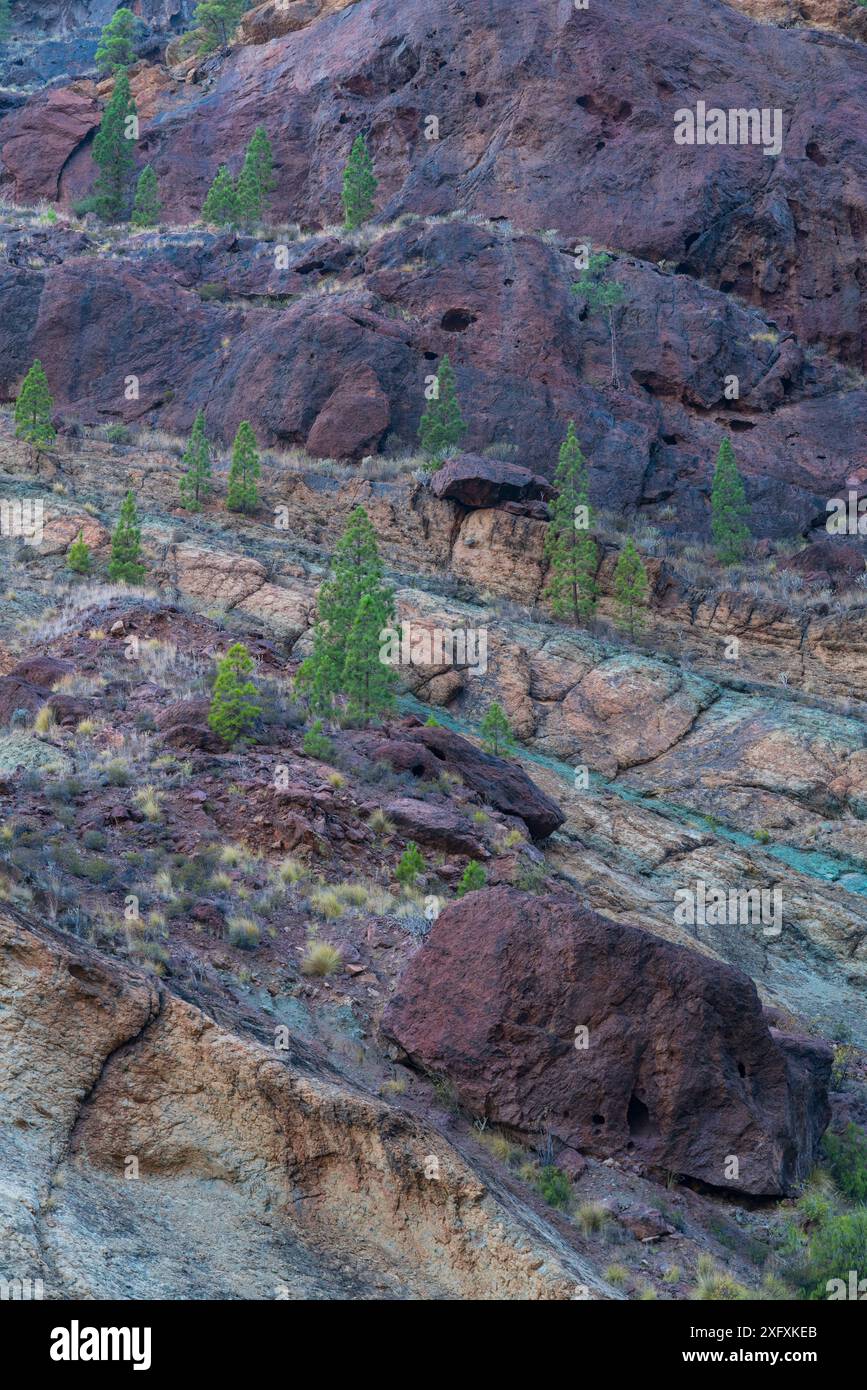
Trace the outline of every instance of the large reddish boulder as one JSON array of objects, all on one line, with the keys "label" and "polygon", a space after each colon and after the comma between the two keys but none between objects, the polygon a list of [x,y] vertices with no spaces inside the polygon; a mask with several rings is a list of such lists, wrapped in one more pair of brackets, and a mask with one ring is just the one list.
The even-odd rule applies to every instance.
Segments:
[{"label": "large reddish boulder", "polygon": [[449,728],[424,726],[413,716],[409,716],[387,737],[367,733],[356,736],[353,741],[374,761],[386,762],[395,770],[426,778],[448,771],[458,776],[462,782],[498,811],[521,818],[534,838],[543,838],[554,832],[566,819],[558,804],[538,788],[519,765],[483,751]]},{"label": "large reddish boulder", "polygon": [[535,897],[506,887],[472,893],[440,914],[426,943],[410,961],[383,1019],[383,1032],[417,1064],[448,1077],[468,1111],[525,1134],[550,1133],[560,1144],[600,1156],[615,1156],[750,1194],[777,1195],[793,1191],[807,1176],[830,1116],[827,1093],[832,1057],[830,1049],[813,1039],[793,1038],[769,1030],[754,984],[741,972],[631,926],[613,923],[582,907],[571,897]]},{"label": "large reddish boulder", "polygon": [[472,508],[494,507],[504,502],[540,501],[552,496],[553,489],[544,478],[519,465],[475,454],[467,453],[448,460],[431,477],[431,491],[439,498],[453,500]]}]

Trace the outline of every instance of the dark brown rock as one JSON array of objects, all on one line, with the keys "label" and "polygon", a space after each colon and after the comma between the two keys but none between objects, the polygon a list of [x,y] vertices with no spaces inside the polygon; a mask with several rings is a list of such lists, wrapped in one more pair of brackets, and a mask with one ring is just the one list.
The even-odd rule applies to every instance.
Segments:
[{"label": "dark brown rock", "polygon": [[473,832],[470,821],[447,804],[442,804],[432,801],[406,797],[391,800],[384,807],[385,812],[401,833],[421,844],[428,845],[445,851],[477,858],[488,857],[484,847]]},{"label": "dark brown rock", "polygon": [[440,914],[426,943],[410,961],[383,1019],[383,1032],[421,1066],[447,1075],[470,1112],[528,1134],[545,1131],[569,1146],[604,1157],[619,1156],[701,1180],[716,1187],[772,1196],[793,1191],[807,1177],[830,1114],[827,1095],[831,1050],[815,1040],[789,1038],[768,1031],[754,984],[742,973],[635,928],[609,922],[567,897],[538,897],[499,887],[470,894]]},{"label": "dark brown rock", "polygon": [[209,702],[206,697],[195,697],[187,700],[176,701],[165,707],[156,717],[156,723],[164,744],[179,750],[223,751],[225,743],[210,729],[208,722]]},{"label": "dark brown rock", "polygon": [[326,400],[313,425],[307,440],[307,450],[316,457],[359,459],[362,455],[376,450],[389,424],[390,412],[389,402],[373,371],[369,368],[358,371],[350,371]]},{"label": "dark brown rock", "polygon": [[72,663],[54,657],[34,655],[24,659],[13,667],[9,675],[31,684],[42,690],[49,690],[66,675],[71,674],[74,669]]},{"label": "dark brown rock", "polygon": [[451,499],[471,508],[494,507],[506,502],[540,501],[552,496],[552,488],[546,480],[528,469],[512,463],[468,453],[446,461],[432,476],[430,485],[435,497]]},{"label": "dark brown rock", "polygon": [[867,553],[857,541],[840,537],[825,536],[807,546],[792,557],[779,561],[778,568],[782,570],[790,570],[801,575],[806,582],[836,589],[849,587],[867,573]]},{"label": "dark brown rock", "polygon": [[483,751],[453,731],[442,727],[421,726],[408,732],[436,757],[443,767],[459,776],[466,786],[477,792],[488,804],[505,814],[517,816],[523,821],[534,838],[546,838],[564,822],[565,816],[558,805],[535,785],[526,773],[517,765]]}]

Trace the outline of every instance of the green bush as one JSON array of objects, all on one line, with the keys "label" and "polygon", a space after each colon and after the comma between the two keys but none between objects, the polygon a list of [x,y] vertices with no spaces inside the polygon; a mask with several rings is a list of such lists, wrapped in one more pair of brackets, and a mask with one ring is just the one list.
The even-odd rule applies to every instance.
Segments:
[{"label": "green bush", "polygon": [[412,885],[419,874],[423,874],[425,870],[425,862],[417,843],[409,841],[396,869],[396,877],[398,882],[405,887]]},{"label": "green bush", "polygon": [[326,762],[333,755],[333,746],[331,741],[324,733],[322,720],[316,720],[304,736],[302,743],[302,750],[306,755]]},{"label": "green bush", "polygon": [[548,1204],[559,1209],[564,1209],[568,1206],[571,1195],[571,1183],[566,1173],[553,1165],[545,1165],[538,1174],[537,1185],[540,1193]]},{"label": "green bush", "polygon": [[860,1204],[867,1204],[867,1136],[854,1123],[850,1123],[842,1134],[826,1133],[823,1142],[823,1151],[833,1178],[840,1192],[851,1201]]},{"label": "green bush", "polygon": [[486,880],[486,872],[483,866],[475,860],[470,860],[465,869],[456,890],[458,896],[462,897],[467,893],[484,887]]},{"label": "green bush", "polygon": [[820,1225],[811,1234],[804,1249],[789,1268],[789,1276],[808,1300],[825,1300],[829,1293],[828,1285],[831,1280],[848,1280],[850,1271],[856,1271],[860,1279],[867,1265],[867,1207],[860,1207],[854,1211],[835,1215]]}]

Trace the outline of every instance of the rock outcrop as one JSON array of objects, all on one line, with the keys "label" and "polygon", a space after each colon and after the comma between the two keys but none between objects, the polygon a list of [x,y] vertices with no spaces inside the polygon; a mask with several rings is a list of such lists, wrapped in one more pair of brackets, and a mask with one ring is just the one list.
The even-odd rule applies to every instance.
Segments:
[{"label": "rock outcrop", "polygon": [[768,1028],[755,987],[743,973],[582,909],[574,898],[535,897],[502,888],[475,892],[439,915],[425,944],[410,962],[384,1018],[383,1029],[417,1064],[446,1075],[472,1113],[526,1134],[547,1132],[567,1147],[603,1156],[617,1156],[744,1193],[776,1195],[792,1191],[807,1178],[830,1113],[827,1097],[832,1052],[823,1043],[776,1034]]},{"label": "rock outcrop", "polygon": [[0,1247],[5,1277],[43,1279],[46,1298],[237,1298],[250,1300],[324,1298],[571,1298],[576,1281],[598,1293],[604,1286],[574,1253],[489,1192],[446,1140],[417,1120],[349,1086],[295,1038],[288,1051],[230,1030],[148,977],[82,944],[4,912],[0,917],[0,1049],[3,1071],[3,1183],[0,1189]]},{"label": "rock outcrop", "polygon": [[462,454],[445,462],[431,477],[431,490],[436,497],[455,501],[471,508],[495,507],[504,503],[538,503],[552,497],[553,489],[546,479],[516,464],[472,454]]},{"label": "rock outcrop", "polygon": [[[366,131],[380,180],[379,204],[385,219],[405,213],[450,214],[460,208],[529,229],[557,229],[570,257],[580,237],[652,261],[665,260],[684,274],[750,300],[807,342],[824,342],[852,363],[863,363],[867,340],[862,296],[850,292],[860,282],[865,200],[865,62],[862,48],[833,34],[760,24],[719,0],[659,0],[651,18],[639,0],[581,10],[543,0],[493,0],[481,16],[472,0],[438,7],[434,32],[427,0],[383,0],[378,5],[325,3],[319,17],[265,43],[242,43],[217,61],[143,132],[143,152],[157,170],[168,220],[184,223],[198,217],[209,184],[222,161],[236,167],[256,124],[267,126],[278,157],[274,217],[317,227],[339,221],[341,176],[354,134]],[[782,149],[773,159],[758,145],[677,145],[674,114],[701,101],[721,108],[781,111]],[[46,185],[81,186],[92,178],[84,145],[64,168],[58,153],[34,143],[32,173]],[[652,376],[676,344],[663,339],[646,371]],[[425,138],[428,113],[437,114],[439,139]]]},{"label": "rock outcrop", "polygon": [[[427,727],[413,717],[407,717],[399,727],[399,737],[393,742],[375,734],[361,735],[357,741],[374,759],[387,762],[397,770],[409,770],[416,776],[429,775],[432,768],[452,773],[500,812],[521,818],[534,838],[543,838],[553,833],[563,822],[563,813],[557,804],[537,787],[519,765],[485,752],[451,730],[441,727]],[[414,762],[407,753],[409,745],[416,745],[419,754]]]}]

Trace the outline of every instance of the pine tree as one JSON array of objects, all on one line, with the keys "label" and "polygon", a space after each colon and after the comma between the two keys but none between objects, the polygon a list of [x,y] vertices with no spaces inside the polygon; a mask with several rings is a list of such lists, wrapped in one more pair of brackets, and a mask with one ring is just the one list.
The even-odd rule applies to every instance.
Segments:
[{"label": "pine tree", "polygon": [[361,599],[346,645],[342,685],[342,692],[346,698],[346,716],[353,721],[367,722],[382,715],[394,706],[394,687],[396,676],[392,667],[380,659],[381,634],[388,625],[389,615],[387,608],[388,600],[384,595],[367,593]]},{"label": "pine tree", "polygon": [[487,878],[485,869],[478,861],[470,860],[465,869],[456,889],[457,896],[461,897],[469,892],[478,890],[485,886]]},{"label": "pine tree", "polygon": [[596,545],[590,534],[592,519],[588,496],[588,469],[575,432],[574,422],[570,421],[565,439],[561,447],[554,482],[557,496],[550,505],[551,520],[545,537],[545,554],[550,566],[547,592],[554,614],[559,617],[571,617],[575,622],[592,614],[596,600],[595,576],[598,558]]},{"label": "pine tree", "polygon": [[243,421],[239,426],[234,440],[227,492],[227,510],[252,513],[258,505],[258,492],[257,483],[261,469],[256,439],[249,422]]},{"label": "pine tree", "polygon": [[456,391],[455,377],[448,355],[444,355],[438,367],[435,394],[421,418],[419,429],[419,438],[422,449],[432,464],[438,465],[456,449],[467,429],[461,413]]},{"label": "pine tree", "polygon": [[614,596],[618,609],[617,625],[629,631],[630,639],[634,640],[636,632],[643,626],[644,617],[643,610],[648,594],[648,580],[642,560],[631,538],[628,538],[618,558],[614,576]]},{"label": "pine tree", "polygon": [[222,164],[206,196],[202,211],[202,221],[218,225],[235,225],[239,219],[238,193],[234,182],[227,166]]},{"label": "pine tree", "polygon": [[425,872],[425,862],[417,843],[409,840],[398,864],[395,874],[397,880],[403,887],[410,887],[415,883],[417,876]]},{"label": "pine tree", "polygon": [[91,569],[91,554],[90,549],[83,539],[83,531],[80,530],[77,538],[72,542],[67,553],[67,566],[72,572],[84,575],[89,574]]},{"label": "pine tree", "polygon": [[507,716],[498,702],[493,702],[486,711],[480,726],[480,731],[483,737],[483,743],[486,750],[496,756],[500,756],[511,751],[514,746],[514,737]]},{"label": "pine tree", "polygon": [[273,173],[273,154],[268,136],[263,126],[258,126],[248,144],[242,169],[236,188],[238,219],[248,226],[261,221],[271,194],[277,185]]},{"label": "pine tree", "polygon": [[10,0],[0,0],[0,42],[4,41],[8,38],[11,31],[11,17]]},{"label": "pine tree", "polygon": [[158,193],[158,184],[155,172],[149,163],[141,172],[138,178],[131,220],[134,225],[140,227],[157,226],[160,220],[161,204]]},{"label": "pine tree", "polygon": [[180,478],[179,487],[183,506],[190,511],[200,511],[202,502],[209,495],[211,488],[211,471],[210,448],[205,431],[204,411],[200,410],[196,416],[190,440],[182,460],[188,471]]},{"label": "pine tree", "polygon": [[134,495],[130,489],[122,502],[118,521],[111,540],[111,556],[108,568],[109,578],[114,581],[135,584],[141,583],[147,570],[141,559],[141,536]]},{"label": "pine tree", "polygon": [[122,218],[127,203],[128,187],[133,167],[132,139],[127,136],[131,127],[127,122],[137,114],[126,70],[122,68],[118,72],[111,97],[102,117],[101,124],[93,143],[93,159],[101,171],[94,188],[93,207],[105,221],[116,221]]},{"label": "pine tree", "polygon": [[14,413],[17,438],[25,440],[38,453],[41,446],[52,443],[57,435],[52,424],[53,401],[41,362],[37,358],[30,368],[23,382],[16,401]]},{"label": "pine tree", "polygon": [[247,678],[255,665],[243,643],[235,643],[229,649],[225,656],[219,663],[208,718],[210,728],[229,745],[233,745],[250,730],[261,712],[261,706],[256,685]]},{"label": "pine tree", "polygon": [[127,67],[135,61],[135,39],[138,25],[135,15],[125,6],[116,11],[109,23],[103,28],[95,56],[95,60],[98,71],[102,73]]},{"label": "pine tree", "polygon": [[248,0],[204,0],[195,7],[194,21],[202,33],[198,53],[208,53],[221,46],[225,47],[234,33],[243,14],[248,7]]},{"label": "pine tree", "polygon": [[374,212],[374,197],[378,184],[374,174],[372,161],[364,137],[359,133],[353,144],[343,176],[342,197],[346,229],[354,230],[370,219]]},{"label": "pine tree", "polygon": [[611,385],[618,389],[620,384],[616,347],[616,331],[614,311],[624,300],[624,289],[620,282],[608,278],[608,267],[612,259],[607,253],[594,253],[589,256],[588,266],[579,280],[571,287],[574,294],[585,298],[589,309],[593,312],[601,311],[605,314],[609,330],[611,350]]},{"label": "pine tree", "polygon": [[742,560],[750,534],[747,524],[749,510],[744,487],[730,440],[724,437],[719,448],[712,485],[711,502],[711,528],[719,559],[725,566]]},{"label": "pine tree", "polygon": [[[364,509],[357,506],[352,512],[334,554],[331,579],[322,586],[318,599],[318,620],[314,630],[312,655],[301,665],[296,682],[299,691],[307,697],[314,711],[327,716],[334,714],[335,702],[348,694],[347,686],[358,684],[352,672],[347,673],[347,650],[363,598],[371,596],[380,627],[377,633],[377,660],[379,652],[379,632],[394,620],[393,592],[383,583],[383,567],[379,556],[375,532]],[[355,631],[355,639],[360,642],[362,627]],[[369,606],[365,622],[371,622]],[[353,689],[353,698],[358,701],[357,691]]]}]

